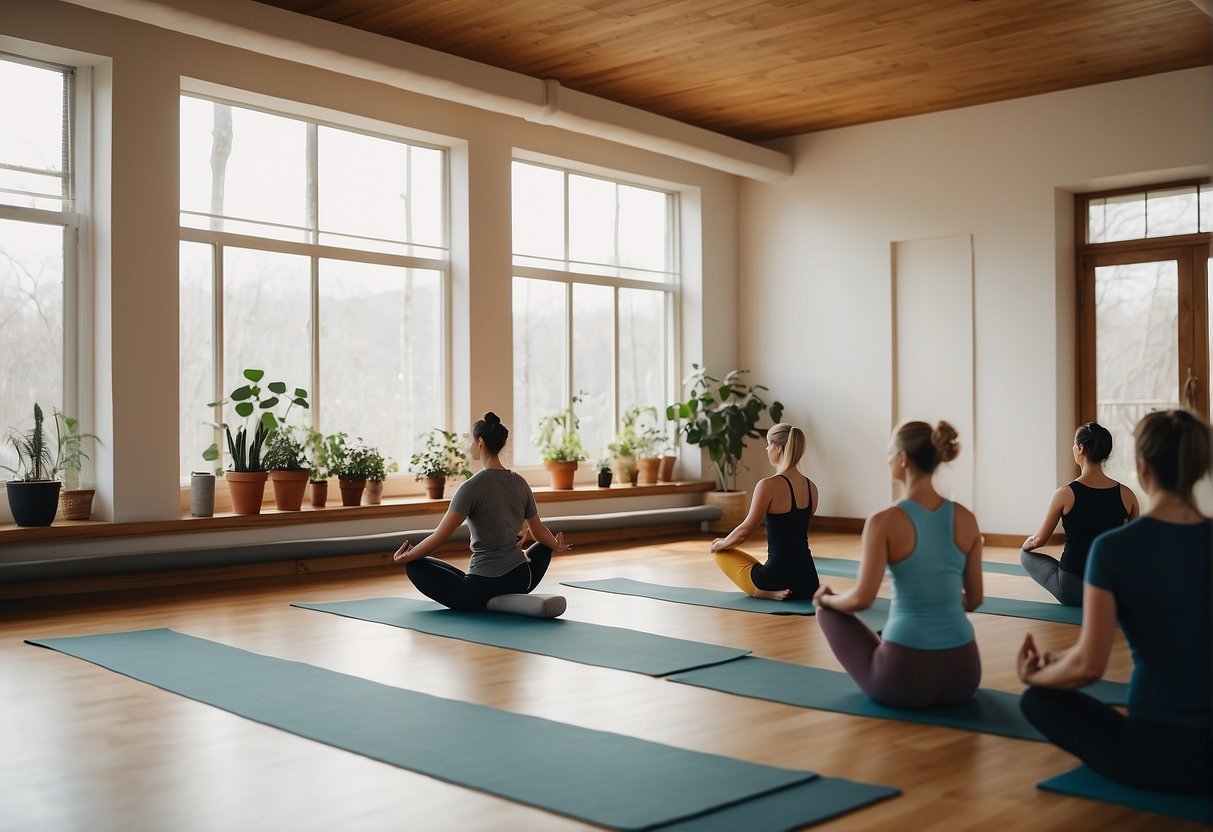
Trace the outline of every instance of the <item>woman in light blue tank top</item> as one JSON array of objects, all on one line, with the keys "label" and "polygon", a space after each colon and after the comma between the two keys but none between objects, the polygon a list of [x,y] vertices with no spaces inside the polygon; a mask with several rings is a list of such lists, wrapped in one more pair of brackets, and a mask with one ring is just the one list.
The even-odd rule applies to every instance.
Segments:
[{"label": "woman in light blue tank top", "polygon": [[[981,537],[975,518],[968,509],[939,495],[932,482],[937,465],[955,458],[959,448],[955,428],[942,420],[934,429],[925,422],[906,422],[895,431],[888,454],[892,478],[904,485],[906,499],[870,517],[864,527],[859,575],[855,586],[839,595],[823,585],[814,597],[819,625],[837,659],[870,698],[893,707],[923,707],[961,703],[971,698],[980,683],[981,667],[973,629],[966,615],[982,602]],[[891,575],[893,596],[883,638],[852,614],[872,606],[887,567]]]}]

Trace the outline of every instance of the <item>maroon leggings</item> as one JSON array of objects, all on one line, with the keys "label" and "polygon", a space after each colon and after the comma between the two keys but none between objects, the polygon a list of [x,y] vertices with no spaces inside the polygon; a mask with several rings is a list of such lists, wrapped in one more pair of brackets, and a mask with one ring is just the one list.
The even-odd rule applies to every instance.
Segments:
[{"label": "maroon leggings", "polygon": [[970,699],[978,688],[981,675],[980,658],[975,640],[958,647],[940,650],[926,650],[907,647],[883,640],[856,616],[819,607],[816,615],[819,625],[836,657],[864,693],[872,699],[887,706],[915,708],[962,703]]}]

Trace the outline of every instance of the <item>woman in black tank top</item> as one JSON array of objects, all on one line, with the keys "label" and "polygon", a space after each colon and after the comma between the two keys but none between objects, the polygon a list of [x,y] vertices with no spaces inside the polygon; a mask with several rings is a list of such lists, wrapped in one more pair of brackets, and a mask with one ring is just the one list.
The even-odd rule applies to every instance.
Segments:
[{"label": "woman in black tank top", "polygon": [[[1082,469],[1079,477],[1053,494],[1040,529],[1023,544],[1020,561],[1026,572],[1065,606],[1082,606],[1082,583],[1089,549],[1096,536],[1137,517],[1140,509],[1132,490],[1107,476],[1101,467],[1112,451],[1112,437],[1108,430],[1094,421],[1077,428],[1072,451],[1075,463]],[[1060,561],[1033,550],[1047,543],[1060,519],[1067,538]]]},{"label": "woman in black tank top", "polygon": [[[768,431],[767,455],[777,473],[758,482],[746,519],[725,537],[715,539],[710,546],[718,566],[731,581],[750,596],[778,600],[811,598],[820,583],[808,544],[807,535],[817,496],[816,487],[796,469],[805,445],[802,431],[786,423],[779,423]],[[732,548],[747,539],[762,522],[766,524],[768,543],[768,559],[762,564],[746,553]]]}]

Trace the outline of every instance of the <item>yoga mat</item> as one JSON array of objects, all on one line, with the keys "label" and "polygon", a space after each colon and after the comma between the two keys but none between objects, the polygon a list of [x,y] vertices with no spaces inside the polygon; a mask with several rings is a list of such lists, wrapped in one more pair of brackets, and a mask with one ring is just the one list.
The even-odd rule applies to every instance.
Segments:
[{"label": "yoga mat", "polygon": [[[833,576],[852,577],[857,577],[859,561],[852,559],[838,558],[814,555],[813,558],[817,571],[821,574]],[[986,572],[1026,576],[1028,575],[1019,564],[1015,564],[982,560],[982,570]]]},{"label": "yoga mat", "polygon": [[[854,715],[936,725],[1029,740],[1044,741],[1044,737],[1022,715],[1019,708],[1019,694],[980,688],[972,700],[960,705],[919,709],[887,707],[870,699],[845,672],[781,662],[757,657],[746,657],[728,664],[700,669],[668,676],[669,681],[806,708],[832,711]],[[1091,693],[1096,696],[1105,691],[1114,697],[1119,693],[1115,683],[1103,683],[1107,686]]]},{"label": "yoga mat", "polygon": [[751,651],[656,635],[628,629],[560,619],[538,619],[499,613],[453,611],[433,602],[393,597],[387,597],[314,604],[295,602],[292,606],[498,647],[549,656],[592,665],[636,672],[656,676],[737,659]]},{"label": "yoga mat", "polygon": [[[755,613],[808,616],[815,615],[815,606],[808,600],[777,601],[750,597],[739,591],[722,591],[707,589],[656,584],[627,578],[608,578],[594,580],[561,582],[564,586],[642,597],[679,603]],[[860,613],[859,617],[875,629],[882,628],[887,618],[887,602],[879,598],[873,608]]]},{"label": "yoga mat", "polygon": [[[396,688],[302,663],[273,658],[167,630],[161,629],[64,638],[35,639],[28,642],[80,658],[148,684],[286,731],[402,768],[614,829],[702,829],[699,815],[723,810],[735,828],[784,829],[813,822],[897,794],[895,789],[843,781],[842,789],[852,797],[845,808],[832,799],[836,782],[809,772],[765,766]],[[792,817],[792,823],[769,826],[762,815],[772,811]],[[816,792],[823,798],[819,808],[810,796]]]},{"label": "yoga mat", "polygon": [[1213,796],[1203,795],[1179,795],[1140,789],[1116,783],[1101,776],[1083,765],[1068,772],[1038,783],[1037,788],[1044,790],[1195,821],[1207,824],[1213,823]]}]

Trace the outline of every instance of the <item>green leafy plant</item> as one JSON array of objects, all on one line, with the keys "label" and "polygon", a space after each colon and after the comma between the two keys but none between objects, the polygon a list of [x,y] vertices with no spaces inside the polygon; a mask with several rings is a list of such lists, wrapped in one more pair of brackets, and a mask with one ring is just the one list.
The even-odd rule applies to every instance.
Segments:
[{"label": "green leafy plant", "polygon": [[417,480],[445,478],[467,478],[473,475],[468,465],[467,437],[437,427],[425,434],[425,450],[413,454],[410,459],[410,466]]},{"label": "green leafy plant", "polygon": [[326,435],[313,428],[308,428],[305,443],[307,466],[310,470],[309,481],[313,483],[325,482],[335,471],[335,461],[343,446],[346,437],[344,433]]},{"label": "green leafy plant", "polygon": [[368,481],[383,481],[389,474],[398,472],[399,468],[397,463],[393,460],[380,456],[378,464],[372,474],[368,477]]},{"label": "green leafy plant", "polygon": [[581,393],[572,397],[569,407],[557,413],[543,417],[539,422],[537,433],[533,440],[535,445],[540,451],[543,461],[579,462],[585,460],[588,456],[582,445],[579,434],[579,420],[575,412],[575,404],[581,400]]},{"label": "green leafy plant", "polygon": [[665,442],[665,437],[658,420],[658,410],[652,406],[634,405],[623,414],[621,430],[615,434],[614,440],[608,447],[614,457],[651,457],[658,456]]},{"label": "green leafy plant", "polygon": [[333,471],[339,479],[349,481],[368,480],[384,469],[384,458],[377,449],[369,445],[360,437],[348,443],[345,433],[334,435],[336,442],[336,452],[333,458]]},{"label": "green leafy plant", "polygon": [[262,463],[267,470],[292,471],[302,471],[309,470],[306,435],[301,436],[299,430],[291,426],[284,426],[274,431],[267,439],[262,457]]},{"label": "green leafy plant", "polygon": [[[720,491],[735,490],[736,474],[747,439],[763,437],[764,433],[757,425],[768,405],[759,393],[769,391],[766,386],[746,384],[741,378],[749,370],[733,370],[722,379],[710,375],[697,364],[692,364],[693,371],[683,382],[689,389],[687,401],[671,404],[666,411],[667,420],[678,419],[687,442],[706,449],[715,467]],[[768,407],[772,422],[779,422],[784,405],[774,400]]]},{"label": "green leafy plant", "polygon": [[80,433],[78,420],[55,409],[54,414],[57,426],[57,434],[58,446],[54,474],[61,474],[66,490],[77,490],[80,486],[80,474],[84,461],[89,458],[82,448],[85,439],[100,440],[97,436],[91,433]]},{"label": "green leafy plant", "polygon": [[[307,390],[295,387],[292,395],[287,395],[288,386],[282,381],[271,382],[263,388],[260,383],[266,373],[259,369],[244,369],[242,374],[247,383],[236,388],[226,398],[206,404],[208,408],[221,407],[234,402],[235,413],[244,419],[244,424],[238,427],[234,435],[229,423],[210,424],[225,431],[231,470],[238,472],[253,472],[269,470],[261,457],[262,447],[271,434],[287,425],[287,419],[293,407],[309,408]],[[203,459],[214,462],[220,458],[218,444],[212,444],[203,454]],[[257,413],[255,427],[250,431],[250,421]],[[282,413],[274,412],[286,403]]]},{"label": "green leafy plant", "polygon": [[[52,456],[52,448],[43,426],[45,414],[36,402],[33,407],[34,425],[32,429],[26,432],[21,432],[15,428],[10,428],[6,438],[17,453],[17,467],[2,466],[8,471],[15,475],[19,481],[29,482],[40,481],[51,481],[56,471],[56,467]],[[59,440],[58,434],[59,426],[56,420],[56,446]]]}]

